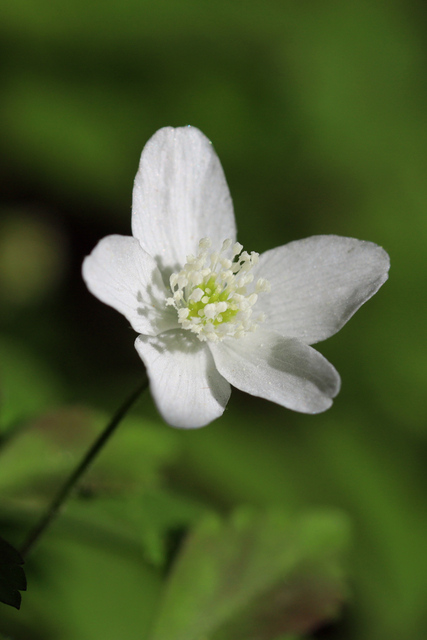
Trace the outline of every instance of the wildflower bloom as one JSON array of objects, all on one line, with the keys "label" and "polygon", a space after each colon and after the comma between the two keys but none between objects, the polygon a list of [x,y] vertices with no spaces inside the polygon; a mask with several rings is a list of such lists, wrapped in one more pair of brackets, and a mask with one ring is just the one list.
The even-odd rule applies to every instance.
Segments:
[{"label": "wildflower bloom", "polygon": [[204,426],[222,414],[230,396],[230,384],[248,393],[268,399],[290,409],[306,413],[317,413],[329,408],[340,387],[340,378],[334,367],[310,346],[336,333],[361,305],[372,296],[387,279],[389,260],[386,251],[372,243],[339,236],[316,236],[284,245],[261,254],[245,252],[237,240],[232,202],[220,162],[210,142],[198,129],[192,127],[176,128],[167,127],[158,131],[149,141],[143,150],[133,192],[132,225],[133,237],[114,235],[102,239],[83,263],[83,277],[90,291],[97,297],[123,314],[138,334],[135,346],[147,369],[153,396],[164,419],[173,426],[192,428]]}]

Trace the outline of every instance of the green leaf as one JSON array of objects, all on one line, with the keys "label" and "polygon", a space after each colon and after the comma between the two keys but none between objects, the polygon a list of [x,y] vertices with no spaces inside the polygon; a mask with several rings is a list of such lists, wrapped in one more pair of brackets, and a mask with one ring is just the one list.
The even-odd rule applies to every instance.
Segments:
[{"label": "green leaf", "polygon": [[26,590],[26,579],[24,571],[22,567],[23,559],[15,548],[0,537],[0,602],[4,603],[19,609],[21,602],[21,597],[20,590]]},{"label": "green leaf", "polygon": [[[56,491],[58,486],[77,464],[110,419],[108,415],[98,413],[82,406],[61,406],[37,417],[9,443],[3,452],[0,468],[0,490],[3,498],[32,497],[45,503]],[[156,486],[160,480],[161,469],[176,456],[176,448],[172,430],[161,430],[148,420],[127,418],[115,435],[113,441],[106,446],[79,484],[80,491],[86,495],[119,495],[140,492],[143,488]]]},{"label": "green leaf", "polygon": [[283,635],[306,632],[337,613],[346,592],[340,562],[341,554],[348,540],[348,522],[341,514],[320,512],[309,513],[292,519],[282,511],[274,510],[259,512],[238,509],[226,523],[213,516],[206,517],[187,540],[166,585],[157,621],[149,640],[273,640]]}]

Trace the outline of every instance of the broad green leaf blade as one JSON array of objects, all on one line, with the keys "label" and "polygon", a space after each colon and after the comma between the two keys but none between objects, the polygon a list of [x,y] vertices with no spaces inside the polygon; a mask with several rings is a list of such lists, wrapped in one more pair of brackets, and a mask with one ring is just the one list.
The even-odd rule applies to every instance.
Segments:
[{"label": "broad green leaf blade", "polygon": [[21,602],[21,597],[20,590],[26,590],[26,578],[22,567],[23,559],[16,549],[2,538],[0,538],[0,602],[4,603],[19,609]]},{"label": "broad green leaf blade", "polygon": [[[61,406],[39,416],[20,432],[3,452],[0,468],[0,491],[3,498],[28,498],[29,493],[34,499],[46,501],[46,495],[52,496],[71,470],[79,461],[109,421],[110,416],[79,405],[73,406]],[[175,458],[177,450],[172,430],[159,430],[150,420],[127,418],[114,437],[114,442],[106,446],[82,479],[79,485],[81,491],[92,496],[100,494],[119,495],[137,492],[146,487],[154,487],[159,481],[162,467]]]},{"label": "broad green leaf blade", "polygon": [[319,512],[306,514],[293,519],[281,511],[273,510],[256,513],[248,510],[238,510],[226,523],[213,516],[206,517],[187,540],[172,572],[165,590],[157,621],[149,640],[272,640],[286,634],[305,632],[336,613],[345,594],[340,558],[348,539],[348,522],[341,514]]}]

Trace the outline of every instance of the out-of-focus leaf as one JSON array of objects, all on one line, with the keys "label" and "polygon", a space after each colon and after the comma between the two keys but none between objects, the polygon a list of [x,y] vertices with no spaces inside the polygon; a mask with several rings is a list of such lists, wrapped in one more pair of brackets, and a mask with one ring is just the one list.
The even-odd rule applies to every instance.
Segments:
[{"label": "out-of-focus leaf", "polygon": [[0,614],[0,625],[13,639],[50,640],[142,640],[146,638],[161,587],[161,573],[144,563],[141,557],[140,545],[105,533],[107,522],[102,522],[102,509],[97,509],[99,529],[91,536],[89,531],[82,537],[77,529],[73,531],[73,536],[58,536],[53,526],[28,559],[26,569],[30,586],[18,619],[14,610],[7,608],[4,626],[2,614]]},{"label": "out-of-focus leaf", "polygon": [[164,572],[173,558],[183,536],[208,510],[202,505],[188,498],[159,489],[153,489],[140,493],[135,493],[105,496],[99,496],[94,499],[74,499],[68,504],[67,508],[54,525],[55,530],[54,535],[62,538],[72,536],[98,546],[105,545],[111,548],[119,543],[123,549],[138,550],[140,558],[148,565]]},{"label": "out-of-focus leaf", "polygon": [[[43,414],[18,435],[3,454],[0,470],[0,487],[4,495],[25,495],[44,499],[55,491],[59,483],[65,480],[72,468],[77,465],[109,420],[108,416],[80,406],[68,406]],[[79,489],[87,495],[114,495],[136,491],[156,484],[161,467],[175,456],[176,450],[173,431],[156,427],[147,420],[127,418],[122,424],[83,478]]]},{"label": "out-of-focus leaf", "polygon": [[164,490],[159,489],[146,492],[140,497],[132,512],[134,520],[137,524],[145,555],[149,562],[156,566],[167,567],[174,557],[183,535],[193,525],[207,512],[207,507],[200,503],[187,497]]},{"label": "out-of-focus leaf", "polygon": [[26,590],[26,580],[24,571],[21,566],[24,561],[16,549],[2,538],[0,538],[0,602],[4,603],[19,609],[21,602],[21,597],[20,590]]},{"label": "out-of-focus leaf", "polygon": [[284,634],[306,632],[337,613],[345,594],[345,590],[340,562],[342,551],[348,540],[348,522],[342,515],[335,513],[310,513],[293,519],[277,509],[258,513],[239,509],[227,523],[212,516],[206,517],[188,539],[177,561],[165,590],[158,618],[150,640],[199,640],[204,637],[214,640],[272,640]]},{"label": "out-of-focus leaf", "polygon": [[71,468],[78,463],[81,455],[93,437],[94,427],[94,419],[89,410],[79,407],[63,407],[57,410],[45,413],[27,424],[25,429],[19,432],[3,453],[0,468],[0,487],[3,496],[41,498],[43,500],[57,489],[59,483],[64,479]]}]

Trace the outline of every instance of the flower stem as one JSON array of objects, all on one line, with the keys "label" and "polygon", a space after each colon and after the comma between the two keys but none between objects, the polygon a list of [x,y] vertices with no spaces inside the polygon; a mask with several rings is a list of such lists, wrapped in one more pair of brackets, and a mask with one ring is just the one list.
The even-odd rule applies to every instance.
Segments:
[{"label": "flower stem", "polygon": [[24,556],[31,550],[40,537],[52,522],[73,488],[111,436],[127,413],[139,397],[148,386],[148,378],[144,381],[121,406],[101,433],[93,443],[81,461],[68,478],[60,489],[50,505],[35,526],[29,533],[20,550],[21,555]]}]

